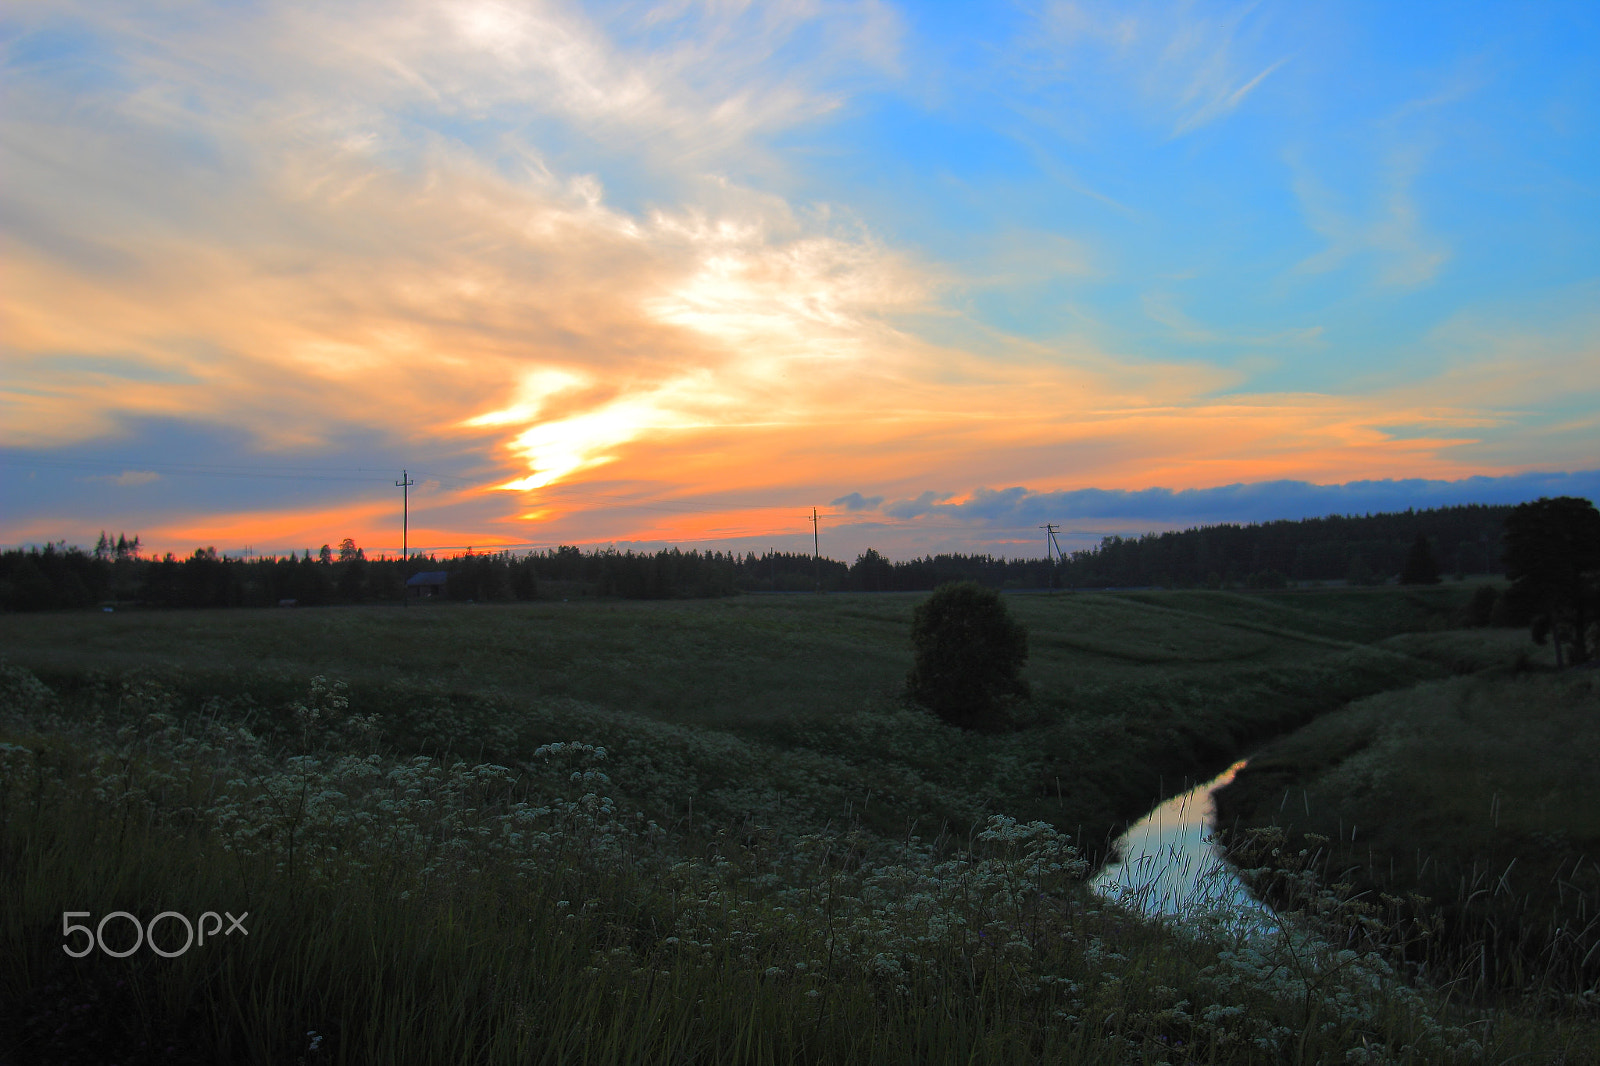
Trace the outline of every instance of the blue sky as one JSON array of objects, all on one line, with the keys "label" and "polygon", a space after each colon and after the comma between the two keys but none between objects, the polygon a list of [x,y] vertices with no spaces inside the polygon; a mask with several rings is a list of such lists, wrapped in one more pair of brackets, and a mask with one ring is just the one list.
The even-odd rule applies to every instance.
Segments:
[{"label": "blue sky", "polygon": [[1465,502],[1589,484],[1600,463],[1600,11],[1593,4],[564,4],[462,2],[15,7],[0,20],[0,260],[1,542],[91,541],[102,526],[137,530],[154,546],[299,549],[348,536],[397,548],[392,482],[402,468],[426,471],[412,525],[427,544],[683,543],[793,546],[809,538],[808,509],[836,500],[833,551],[1033,550],[1023,514],[987,502],[1028,499],[1026,523],[1057,505],[1100,531],[1276,517],[1373,498]]}]

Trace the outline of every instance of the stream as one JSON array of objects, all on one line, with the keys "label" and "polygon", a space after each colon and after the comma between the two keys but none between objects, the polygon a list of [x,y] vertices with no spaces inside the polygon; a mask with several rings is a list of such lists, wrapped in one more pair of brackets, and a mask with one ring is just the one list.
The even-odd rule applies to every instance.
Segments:
[{"label": "stream", "polygon": [[1276,929],[1276,921],[1247,890],[1210,836],[1215,815],[1214,792],[1229,783],[1248,760],[1240,760],[1212,779],[1158,805],[1117,840],[1115,847],[1116,861],[1108,862],[1089,884],[1098,894],[1149,915],[1183,916],[1204,909],[1228,914],[1233,924],[1260,931]]}]

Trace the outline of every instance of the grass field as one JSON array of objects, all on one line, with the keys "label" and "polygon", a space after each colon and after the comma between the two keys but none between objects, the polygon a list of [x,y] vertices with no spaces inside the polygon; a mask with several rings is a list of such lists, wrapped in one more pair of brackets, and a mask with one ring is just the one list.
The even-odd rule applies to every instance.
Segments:
[{"label": "grass field", "polygon": [[[1250,943],[1201,916],[1170,925],[1148,922],[1088,895],[1081,880],[1108,835],[1159,798],[1256,744],[1359,698],[1449,676],[1472,656],[1537,655],[1542,650],[1442,632],[1471,589],[1012,595],[1005,602],[1030,631],[1032,697],[1009,730],[975,735],[949,728],[902,700],[913,595],[753,596],[719,601],[0,616],[7,661],[0,696],[4,1028],[22,1042],[14,1060],[116,1061],[515,1062],[1455,1062],[1561,1050],[1585,1035],[1461,1016],[1444,996],[1406,984],[1377,947],[1352,956],[1307,927]],[[254,915],[250,938],[169,961],[151,953],[69,960],[62,952],[62,911],[200,914],[235,903]]]},{"label": "grass field", "polygon": [[[1402,910],[1438,920],[1431,934],[1410,946],[1437,982],[1455,984],[1482,1000],[1537,994],[1565,1004],[1592,1003],[1600,972],[1600,754],[1600,675],[1586,672],[1460,677],[1366,698],[1269,745],[1218,799],[1224,820],[1247,826],[1278,826],[1285,831],[1283,850],[1296,855],[1308,842],[1328,880],[1349,881],[1374,900],[1393,899]],[[1400,902],[1413,892],[1429,897],[1426,907]],[[1485,656],[1494,648],[1463,646],[1458,654]]]},{"label": "grass field", "polygon": [[[1355,642],[1392,635],[1453,607],[1466,593],[1446,588],[1419,593],[1339,592],[1016,595],[1006,601],[1030,631],[1030,677],[1036,696],[1022,731],[946,748],[931,725],[912,730],[924,751],[891,752],[881,743],[886,723],[900,713],[914,594],[753,597],[689,602],[585,602],[506,606],[81,614],[0,617],[0,636],[11,660],[70,690],[94,674],[155,670],[194,707],[209,693],[248,693],[265,705],[286,705],[315,674],[346,681],[357,713],[384,713],[395,745],[496,759],[575,735],[616,748],[636,721],[727,735],[779,759],[788,754],[825,755],[853,812],[888,830],[909,818],[970,824],[988,810],[1053,821],[1097,849],[1117,827],[1182,782],[1222,766],[1256,739],[1275,735],[1349,699],[1444,672],[1430,659]],[[928,803],[929,788],[873,788],[909,772],[943,787],[943,802]],[[520,723],[515,741],[473,726],[486,715]],[[1377,627],[1369,616],[1380,602],[1391,623]],[[713,775],[697,783],[707,792],[728,784]]]}]

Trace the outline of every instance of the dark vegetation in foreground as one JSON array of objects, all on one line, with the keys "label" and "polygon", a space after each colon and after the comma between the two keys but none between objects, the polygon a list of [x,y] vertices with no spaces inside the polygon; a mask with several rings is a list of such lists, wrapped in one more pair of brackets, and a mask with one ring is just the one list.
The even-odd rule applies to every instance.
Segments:
[{"label": "dark vegetation in foreground", "polygon": [[1325,884],[1346,883],[1381,915],[1404,955],[1437,983],[1453,983],[1483,1002],[1536,989],[1556,999],[1576,996],[1594,1005],[1600,975],[1600,673],[1589,671],[1461,677],[1365,698],[1267,747],[1217,796],[1221,824],[1238,828],[1272,827],[1271,833],[1236,834],[1235,858],[1246,866],[1307,864]]},{"label": "dark vegetation in foreground", "polygon": [[1503,527],[1511,507],[1475,505],[1400,513],[1216,526],[1130,538],[1108,537],[1097,547],[1054,560],[947,554],[897,562],[869,549],[852,564],[793,553],[746,554],[669,550],[641,553],[562,547],[537,553],[473,552],[448,558],[370,559],[351,541],[281,558],[236,559],[202,548],[186,559],[141,557],[137,539],[103,537],[93,551],[60,545],[0,553],[0,610],[41,610],[120,602],[166,607],[270,606],[289,599],[300,605],[400,602],[407,578],[420,571],[448,571],[444,595],[457,601],[494,602],[595,596],[646,599],[718,597],[742,592],[817,591],[925,591],[950,582],[971,581],[993,588],[1223,587],[1281,587],[1291,581],[1336,581],[1371,586],[1413,572],[1418,538],[1424,538],[1435,572],[1486,574],[1501,572]]},{"label": "dark vegetation in foreground", "polygon": [[[1312,891],[1305,916],[1282,934],[1253,937],[1204,914],[1160,924],[1099,900],[1082,887],[1094,847],[1151,801],[1274,734],[1358,698],[1505,664],[1546,670],[1552,653],[1509,631],[1451,632],[1474,590],[1452,584],[1416,589],[1034,595],[1005,600],[1028,632],[1031,693],[1009,732],[971,734],[904,702],[913,596],[748,598],[691,603],[571,602],[411,611],[217,611],[0,617],[9,662],[0,675],[0,1026],[12,1062],[497,1062],[1230,1063],[1590,1061],[1600,1046],[1580,996],[1484,1012],[1463,994],[1414,983],[1379,935],[1348,939],[1349,903]],[[250,937],[181,956],[64,957],[62,911],[199,912],[250,910]]]}]

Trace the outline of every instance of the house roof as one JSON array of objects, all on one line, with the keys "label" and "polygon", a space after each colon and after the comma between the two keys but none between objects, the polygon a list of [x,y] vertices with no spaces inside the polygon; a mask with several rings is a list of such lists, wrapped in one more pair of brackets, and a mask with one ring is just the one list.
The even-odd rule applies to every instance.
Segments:
[{"label": "house roof", "polygon": [[416,573],[406,580],[407,587],[424,586],[443,586],[447,583],[448,571],[427,571]]}]

